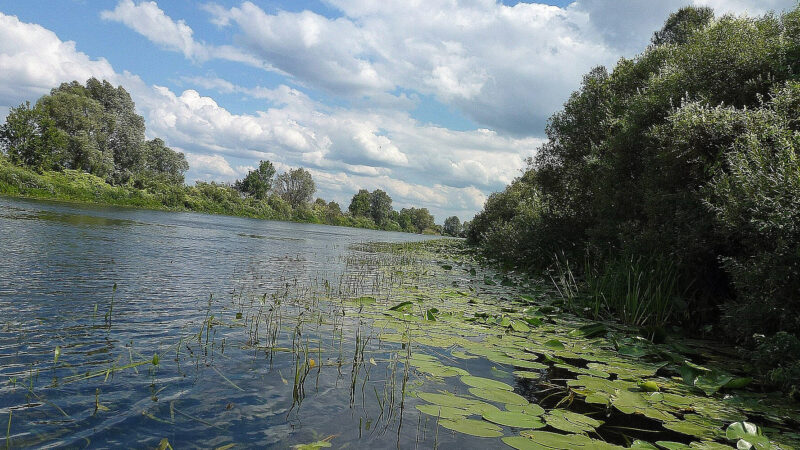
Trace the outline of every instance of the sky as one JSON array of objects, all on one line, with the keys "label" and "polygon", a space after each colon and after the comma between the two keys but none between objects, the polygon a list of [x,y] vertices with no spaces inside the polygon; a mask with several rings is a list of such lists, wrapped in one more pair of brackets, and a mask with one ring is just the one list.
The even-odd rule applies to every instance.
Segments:
[{"label": "sky", "polygon": [[670,13],[687,4],[712,6],[718,14],[756,15],[793,8],[797,0],[551,0],[547,3],[483,0],[312,0],[216,1],[167,0],[5,0],[0,3],[0,120],[15,106],[27,100],[33,102],[62,82],[97,77],[128,89],[146,123],[148,138],[160,137],[173,149],[184,152],[190,165],[186,180],[233,182],[267,159],[280,171],[303,166],[313,174],[320,197],[339,202],[344,210],[357,189],[383,189],[394,199],[393,207],[428,207],[439,223],[452,214],[468,221],[481,208],[488,195],[503,188],[516,177],[543,140],[547,117],[558,111],[587,71],[600,64],[611,68],[619,58],[639,54]]}]

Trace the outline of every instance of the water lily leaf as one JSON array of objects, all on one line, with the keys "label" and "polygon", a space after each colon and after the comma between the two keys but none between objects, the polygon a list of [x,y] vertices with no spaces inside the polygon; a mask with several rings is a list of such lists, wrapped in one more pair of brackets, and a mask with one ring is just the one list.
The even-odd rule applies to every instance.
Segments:
[{"label": "water lily leaf", "polygon": [[557,409],[549,412],[544,418],[548,425],[565,432],[574,433],[585,433],[594,431],[596,427],[601,425],[602,422],[584,415],[565,410]]},{"label": "water lily leaf", "polygon": [[469,411],[458,408],[431,404],[427,404],[425,405],[417,405],[416,408],[423,413],[436,417],[439,417],[443,419],[453,419],[467,416],[471,414]]},{"label": "water lily leaf", "polygon": [[679,368],[679,372],[681,375],[685,383],[691,386],[694,386],[695,381],[701,374],[710,372],[710,369],[694,364],[689,361],[685,361],[683,365]]},{"label": "water lily leaf", "polygon": [[727,439],[737,441],[737,449],[748,450],[754,447],[758,449],[768,449],[771,447],[769,439],[762,435],[761,430],[753,423],[742,421],[731,423],[727,428],[725,434]]},{"label": "water lily leaf", "polygon": [[400,303],[399,303],[389,309],[389,310],[394,311],[400,311],[408,309],[413,303],[410,301],[405,301]]},{"label": "water lily leaf", "polygon": [[527,430],[520,433],[522,439],[526,439],[531,442],[522,441],[519,437],[512,437],[502,438],[503,442],[512,447],[522,450],[534,449],[539,450],[563,450],[582,449],[603,450],[622,449],[622,447],[591,438],[581,434],[562,434],[543,431],[537,431]]},{"label": "water lily leaf", "polygon": [[529,332],[530,328],[522,321],[516,320],[511,322],[511,327],[514,331],[521,332]]},{"label": "water lily leaf", "polygon": [[497,411],[500,409],[491,404],[474,399],[460,397],[450,393],[443,394],[429,393],[421,393],[417,396],[424,400],[437,405],[456,408],[468,411],[471,414],[481,415],[486,412],[491,411]]},{"label": "water lily leaf", "polygon": [[657,392],[660,390],[659,386],[655,381],[649,380],[648,381],[642,380],[637,381],[637,385],[642,391],[647,392]]},{"label": "water lily leaf", "polygon": [[469,273],[471,274],[469,275],[475,276],[477,272],[476,272],[475,268],[470,268]]},{"label": "water lily leaf", "polygon": [[702,390],[706,395],[711,396],[728,383],[732,381],[734,377],[730,375],[717,372],[711,372],[698,376],[694,381],[694,386]]},{"label": "water lily leaf", "polygon": [[[519,378],[530,379],[538,379],[542,377],[542,373],[533,371],[513,371],[513,375]],[[547,369],[547,365],[541,364],[541,369]]]},{"label": "water lily leaf", "polygon": [[656,450],[658,450],[658,447],[648,442],[639,440],[635,440],[632,444],[630,448],[635,449]]},{"label": "water lily leaf", "polygon": [[461,359],[475,359],[479,357],[475,356],[469,355],[464,352],[460,351],[452,351],[450,354],[455,357]]},{"label": "water lily leaf", "polygon": [[436,314],[440,311],[436,308],[431,308],[426,311],[426,319],[429,321],[436,321]]},{"label": "water lily leaf", "polygon": [[444,419],[439,421],[440,425],[448,429],[465,434],[478,437],[499,437],[503,435],[501,428],[496,425],[480,420],[461,418],[457,419]]},{"label": "water lily leaf", "polygon": [[362,306],[370,305],[376,303],[376,299],[372,297],[367,296],[363,296],[361,297],[355,298],[349,301],[356,304]]},{"label": "water lily leaf", "polygon": [[508,391],[512,391],[515,389],[513,387],[505,383],[498,381],[486,378],[468,375],[461,377],[461,381],[468,385],[472,387],[478,388],[491,389],[500,389]]},{"label": "water lily leaf", "polygon": [[569,332],[568,335],[572,337],[579,337],[590,338],[598,336],[603,335],[609,330],[604,324],[596,323],[582,326]]},{"label": "water lily leaf", "polygon": [[508,404],[507,403],[506,408],[509,411],[524,413],[529,415],[538,416],[542,416],[545,412],[544,408],[536,404],[530,403],[526,405]]},{"label": "water lily leaf", "polygon": [[640,358],[650,354],[650,351],[649,351],[643,347],[639,346],[631,345],[619,345],[618,351],[620,354],[634,358]]},{"label": "water lily leaf", "polygon": [[565,348],[564,344],[560,341],[556,339],[551,339],[544,343],[545,346],[554,349],[565,349]]},{"label": "water lily leaf", "polygon": [[751,383],[753,379],[749,377],[737,377],[727,382],[723,387],[727,389],[741,389],[745,387]]},{"label": "water lily leaf", "polygon": [[529,403],[527,399],[515,393],[509,391],[498,389],[469,388],[469,392],[478,397],[486,400],[510,404],[518,404],[523,405]]},{"label": "water lily leaf", "polygon": [[670,441],[655,441],[656,445],[667,450],[685,450],[691,447],[682,443]]},{"label": "water lily leaf", "polygon": [[519,412],[505,411],[499,411],[495,412],[488,412],[482,415],[484,419],[497,424],[507,426],[519,428],[530,428],[534,429],[543,428],[546,426],[539,417]]}]

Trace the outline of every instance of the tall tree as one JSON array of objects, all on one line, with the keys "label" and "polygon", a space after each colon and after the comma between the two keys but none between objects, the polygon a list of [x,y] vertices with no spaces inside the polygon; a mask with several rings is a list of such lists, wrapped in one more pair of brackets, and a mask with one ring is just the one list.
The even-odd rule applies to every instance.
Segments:
[{"label": "tall tree", "polygon": [[259,166],[256,170],[249,171],[247,175],[241,180],[235,181],[235,188],[239,191],[260,200],[266,198],[269,192],[272,188],[273,181],[273,177],[276,171],[273,165],[270,161],[260,161]]},{"label": "tall tree", "polygon": [[353,197],[349,206],[348,209],[350,213],[353,217],[366,217],[370,215],[370,194],[368,190],[364,189],[360,189]]},{"label": "tall tree", "polygon": [[713,20],[714,16],[713,8],[705,7],[695,7],[691,6],[682,8],[670,15],[661,30],[657,31],[652,38],[652,43],[657,46],[667,44],[682,44],[686,43],[691,35],[698,30],[707,25]]},{"label": "tall tree", "polygon": [[184,174],[188,169],[188,164],[183,153],[175,151],[165,145],[164,141],[159,138],[156,138],[146,142],[143,146],[143,164],[142,171],[150,177],[154,177],[171,184],[184,184]]},{"label": "tall tree", "polygon": [[460,219],[456,216],[452,216],[445,219],[443,229],[443,233],[450,236],[459,236],[461,232],[461,226]]},{"label": "tall tree", "polygon": [[301,167],[279,175],[276,181],[275,192],[280,196],[294,208],[296,208],[311,201],[316,190],[315,184],[310,173]]},{"label": "tall tree", "polygon": [[387,222],[392,211],[392,199],[384,190],[377,189],[371,193],[369,198],[370,206],[370,215],[378,226],[384,226]]}]

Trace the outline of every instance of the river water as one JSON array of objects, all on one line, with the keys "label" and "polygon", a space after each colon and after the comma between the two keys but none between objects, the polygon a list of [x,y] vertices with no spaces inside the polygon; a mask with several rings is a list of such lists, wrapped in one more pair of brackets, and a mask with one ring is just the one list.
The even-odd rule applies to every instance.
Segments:
[{"label": "river water", "polygon": [[[232,443],[280,448],[324,438],[322,430],[345,435],[338,444],[353,439],[356,446],[397,440],[375,436],[358,438],[359,416],[351,411],[348,390],[338,383],[339,373],[317,381],[318,387],[300,408],[292,408],[293,365],[290,357],[276,352],[269,364],[242,346],[241,328],[216,326],[210,331],[217,347],[198,358],[198,342],[175,344],[201,329],[210,315],[235,317],[231,304],[274,294],[288,287],[339,282],[354,251],[349,246],[370,241],[401,242],[427,239],[418,235],[210,215],[89,206],[0,198],[0,422],[5,436],[7,418],[11,410],[11,446],[155,446],[165,437],[177,448],[222,446]],[[80,380],[89,374],[146,360],[159,353],[162,363],[138,366]],[[56,347],[61,348],[58,362],[54,364]]]}]

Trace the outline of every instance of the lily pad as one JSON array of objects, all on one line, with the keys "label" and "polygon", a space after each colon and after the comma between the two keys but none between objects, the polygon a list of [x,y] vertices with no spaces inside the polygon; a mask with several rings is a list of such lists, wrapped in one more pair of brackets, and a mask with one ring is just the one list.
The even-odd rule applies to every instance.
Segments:
[{"label": "lily pad", "polygon": [[581,414],[561,409],[557,409],[549,412],[544,418],[548,425],[565,432],[574,433],[585,433],[594,431],[596,427],[600,426],[603,422],[597,420]]},{"label": "lily pad", "polygon": [[438,421],[440,425],[448,429],[461,433],[477,437],[499,437],[503,435],[501,427],[485,421],[472,419],[460,418],[458,419],[446,419]]},{"label": "lily pad", "polygon": [[439,417],[443,419],[454,419],[467,416],[471,414],[469,411],[458,408],[431,404],[425,405],[417,405],[416,408],[423,413],[436,417]]},{"label": "lily pad", "polygon": [[498,411],[496,412],[489,412],[482,415],[484,419],[497,424],[502,425],[519,428],[531,428],[535,429],[542,428],[546,426],[538,416],[530,415],[521,412],[505,411]]},{"label": "lily pad", "polygon": [[524,405],[529,403],[527,399],[513,392],[507,391],[508,390],[496,389],[470,388],[469,392],[476,396],[476,397],[491,401],[509,404],[515,404]]},{"label": "lily pad", "polygon": [[519,412],[535,416],[542,416],[545,412],[544,408],[536,404],[530,403],[526,405],[508,404],[507,403],[506,408],[508,411]]},{"label": "lily pad", "polygon": [[499,389],[508,391],[512,391],[515,389],[513,387],[505,383],[498,381],[486,378],[468,375],[461,377],[461,381],[468,385],[472,387],[478,388],[489,389]]}]

